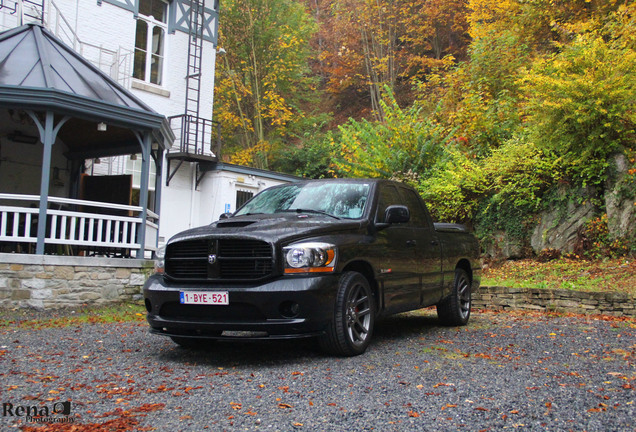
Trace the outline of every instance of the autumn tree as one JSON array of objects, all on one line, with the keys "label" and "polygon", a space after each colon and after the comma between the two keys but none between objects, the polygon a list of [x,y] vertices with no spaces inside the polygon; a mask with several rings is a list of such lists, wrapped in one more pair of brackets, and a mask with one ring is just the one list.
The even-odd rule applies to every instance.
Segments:
[{"label": "autumn tree", "polygon": [[397,0],[388,2],[375,0],[306,0],[321,26],[315,45],[319,51],[318,58],[314,63],[315,69],[324,81],[326,89],[333,95],[336,104],[346,107],[355,104],[362,113],[351,117],[363,117],[373,114],[378,121],[383,118],[381,101],[383,89],[387,87],[393,92],[397,100],[403,104],[412,102],[411,89],[414,77],[420,79],[446,55],[464,58],[467,42],[466,0],[431,0],[424,2],[412,0]]},{"label": "autumn tree", "polygon": [[450,56],[457,60],[465,60],[466,52],[470,42],[467,17],[468,11],[468,0],[429,0],[424,2],[412,0],[405,3],[401,21],[403,22],[404,33],[401,39],[408,44],[408,53],[406,57],[410,74],[421,79],[434,68],[443,64],[442,58]]},{"label": "autumn tree", "polygon": [[351,120],[338,128],[338,133],[329,135],[333,153],[333,167],[342,175],[354,177],[371,177],[392,178],[414,183],[418,181],[419,177],[429,175],[431,170],[438,162],[450,140],[449,136],[423,115],[420,108],[412,106],[403,110],[398,104],[390,90],[386,89],[380,104],[384,113],[384,120]]},{"label": "autumn tree", "polygon": [[522,80],[527,98],[526,108],[527,118],[526,126],[535,142],[560,155],[569,163],[569,173],[580,183],[601,185],[605,179],[611,154],[632,147],[636,137],[636,26],[633,20],[636,7],[633,3],[618,8],[604,24],[606,18],[589,20],[584,25],[578,24],[570,28],[582,28],[570,43],[562,45],[560,51],[536,61]]},{"label": "autumn tree", "polygon": [[268,167],[268,154],[273,144],[289,134],[305,117],[303,106],[307,98],[311,97],[313,86],[308,74],[307,60],[310,53],[308,42],[315,30],[315,25],[302,4],[291,0],[228,0],[223,3],[221,19],[223,24],[220,28],[219,45],[226,53],[217,57],[215,100],[215,118],[222,126],[226,153],[237,153],[232,161],[264,168]]}]

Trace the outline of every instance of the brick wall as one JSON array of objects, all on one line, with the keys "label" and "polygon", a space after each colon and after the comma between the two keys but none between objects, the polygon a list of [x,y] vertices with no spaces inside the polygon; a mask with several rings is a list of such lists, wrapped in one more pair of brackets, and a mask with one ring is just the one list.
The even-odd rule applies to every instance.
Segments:
[{"label": "brick wall", "polygon": [[43,256],[16,254],[0,254],[0,307],[28,307],[42,309],[52,309],[64,307],[75,307],[85,305],[98,305],[123,301],[141,300],[142,296],[142,286],[153,267],[153,261],[143,260],[90,257]]},{"label": "brick wall", "polygon": [[609,292],[587,292],[558,289],[554,290],[542,289],[493,287],[482,287],[473,294],[473,308],[478,309],[512,310],[517,309],[522,310],[549,311],[584,314],[598,314],[636,317],[636,298],[625,293]]}]

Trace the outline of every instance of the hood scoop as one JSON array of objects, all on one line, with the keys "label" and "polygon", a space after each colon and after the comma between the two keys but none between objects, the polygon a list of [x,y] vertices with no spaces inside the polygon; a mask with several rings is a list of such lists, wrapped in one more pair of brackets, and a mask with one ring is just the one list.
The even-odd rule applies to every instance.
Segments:
[{"label": "hood scoop", "polygon": [[217,228],[240,228],[248,226],[253,224],[257,222],[255,221],[228,221],[226,222],[218,222],[217,224]]}]

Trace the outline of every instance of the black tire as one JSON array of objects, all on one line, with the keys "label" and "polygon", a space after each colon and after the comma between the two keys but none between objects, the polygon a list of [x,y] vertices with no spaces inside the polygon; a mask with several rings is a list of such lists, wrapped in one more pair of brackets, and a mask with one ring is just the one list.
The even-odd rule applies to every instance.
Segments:
[{"label": "black tire", "polygon": [[453,290],[450,296],[446,298],[436,305],[438,317],[443,325],[454,326],[462,326],[467,324],[469,320],[472,300],[471,291],[471,282],[469,277],[465,270],[459,268],[455,270],[455,276]]},{"label": "black tire", "polygon": [[368,281],[362,274],[355,272],[346,272],[341,276],[335,303],[334,318],[327,329],[326,334],[319,339],[321,348],[329,353],[342,356],[353,356],[363,354],[371,341],[375,319],[375,302]]}]

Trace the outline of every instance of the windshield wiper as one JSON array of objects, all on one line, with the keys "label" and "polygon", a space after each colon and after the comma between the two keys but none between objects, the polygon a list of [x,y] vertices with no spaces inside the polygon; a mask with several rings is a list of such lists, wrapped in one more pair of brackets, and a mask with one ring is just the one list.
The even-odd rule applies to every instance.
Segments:
[{"label": "windshield wiper", "polygon": [[338,220],[341,220],[341,218],[337,216],[331,214],[322,210],[308,209],[296,208],[298,209],[291,209],[283,210],[283,212],[307,213],[319,214],[331,217]]}]

